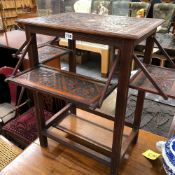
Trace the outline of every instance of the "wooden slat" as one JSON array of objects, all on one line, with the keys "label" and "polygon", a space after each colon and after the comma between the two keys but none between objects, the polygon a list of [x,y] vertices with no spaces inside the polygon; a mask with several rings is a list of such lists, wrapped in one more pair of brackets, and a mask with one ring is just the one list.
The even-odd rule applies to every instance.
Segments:
[{"label": "wooden slat", "polygon": [[69,104],[68,104],[58,112],[52,116],[49,120],[46,121],[46,128],[52,127],[51,126],[55,123],[61,121],[66,115],[67,112],[68,114],[68,109],[69,111],[72,105],[70,102]]},{"label": "wooden slat", "polygon": [[[91,117],[91,115],[87,117],[81,116],[76,116],[72,114],[70,114],[55,127],[69,134],[75,138],[78,138],[74,140],[82,140],[79,142],[83,143],[83,141],[86,146],[87,142],[89,142],[89,147],[91,143],[92,150],[93,148],[93,147],[98,151],[98,147],[100,147],[99,149],[103,149],[105,153],[109,156],[111,151],[112,144],[113,130],[113,122],[103,118],[99,118],[98,116],[93,115],[93,117]],[[124,135],[123,138],[123,142],[128,140],[129,133],[128,131],[128,134]],[[108,140],[108,142],[105,141]]]},{"label": "wooden slat", "polygon": [[64,137],[61,137],[48,130],[42,132],[43,134],[44,135],[50,138],[67,147],[79,152],[96,160],[104,164],[109,166],[110,164],[110,159],[104,155],[101,154],[92,150],[91,149],[79,144],[79,143],[74,142]]},{"label": "wooden slat", "polygon": [[[99,125],[101,124],[96,122],[90,121],[90,118],[92,117],[85,119],[87,118],[82,117],[78,117],[74,115],[70,115],[67,117],[55,127],[68,133],[72,133],[74,135],[78,137],[78,136],[85,140],[90,140],[88,141],[97,145],[99,144],[102,147],[108,149],[106,150],[111,150],[112,141],[112,137],[113,133],[112,134],[113,128],[113,122],[110,123],[111,127],[108,127],[108,125]],[[105,140],[107,139],[109,140],[106,144]],[[105,118],[103,121],[107,121]],[[98,120],[97,117],[96,120]],[[97,134],[94,134],[95,133]]]},{"label": "wooden slat", "polygon": [[123,146],[121,153],[121,158],[122,160],[124,156],[127,151],[131,145],[133,141],[139,132],[139,130],[132,130],[131,134],[130,134],[126,140],[124,141]]},{"label": "wooden slat", "polygon": [[[110,115],[108,111],[108,113],[104,113],[106,112],[104,109],[100,108],[101,109],[97,108],[96,110],[92,110],[88,108],[84,108],[81,106],[76,106],[79,108],[83,110],[91,113],[99,116],[100,117],[106,118],[107,119],[113,121],[115,120],[115,118],[114,114],[110,113]],[[133,124],[126,121],[125,122],[125,126],[131,127],[132,129],[133,125]]]}]

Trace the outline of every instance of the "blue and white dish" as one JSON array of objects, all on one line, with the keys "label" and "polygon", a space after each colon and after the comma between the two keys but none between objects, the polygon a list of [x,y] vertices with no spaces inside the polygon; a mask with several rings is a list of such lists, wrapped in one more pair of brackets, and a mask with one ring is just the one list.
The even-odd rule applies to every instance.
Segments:
[{"label": "blue and white dish", "polygon": [[173,137],[166,142],[161,141],[156,143],[157,148],[162,152],[163,161],[163,165],[165,170],[167,174],[168,175],[175,175],[175,137]]}]

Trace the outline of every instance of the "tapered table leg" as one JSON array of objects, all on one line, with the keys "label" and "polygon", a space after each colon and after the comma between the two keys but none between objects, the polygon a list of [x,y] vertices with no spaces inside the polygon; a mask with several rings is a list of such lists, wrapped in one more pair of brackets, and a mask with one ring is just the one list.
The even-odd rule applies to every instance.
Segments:
[{"label": "tapered table leg", "polygon": [[37,44],[36,37],[36,33],[31,33],[28,31],[26,31],[26,38],[29,42],[29,40],[32,36],[32,40],[30,45],[28,51],[30,66],[31,67],[37,66],[39,62],[38,55]]},{"label": "tapered table leg", "polygon": [[[38,92],[35,92],[33,91],[34,102],[36,114],[35,114],[37,121],[38,137],[39,135],[40,145],[43,147],[47,147],[48,143],[47,142],[47,136],[46,138],[43,134],[42,136],[42,132],[45,128],[45,123],[44,112],[42,108],[42,102],[39,96]],[[28,31],[26,31],[26,35],[27,39],[31,38],[32,35],[32,43],[29,48],[29,52],[28,52],[30,60],[30,67],[34,67],[34,66],[38,65],[39,61],[38,60],[38,52],[37,48],[36,33],[31,33]]]},{"label": "tapered table leg", "polygon": [[[76,54],[75,56],[76,48],[76,41],[74,40],[68,40],[68,48],[73,51],[69,54],[69,71],[72,72],[76,73]],[[75,114],[76,116],[76,106],[75,105],[71,107],[71,113]]]},{"label": "tapered table leg", "polygon": [[73,51],[69,54],[69,71],[71,72],[75,72],[76,74],[76,54],[75,56],[76,48],[76,41],[74,40],[68,40],[68,48]]},{"label": "tapered table leg", "polygon": [[46,147],[48,146],[47,137],[42,134],[42,132],[45,128],[46,130],[45,125],[45,120],[42,102],[42,100],[43,99],[39,98],[39,96],[38,92],[33,92],[34,99],[35,111],[35,115],[37,120],[36,124],[37,123],[38,134],[40,142],[40,144],[42,147]]},{"label": "tapered table leg", "polygon": [[123,46],[120,49],[120,69],[117,92],[116,108],[115,115],[114,127],[113,140],[112,150],[111,169],[111,175],[118,175],[119,173],[120,162],[121,158],[121,154],[122,140],[124,125],[125,115],[127,103],[128,92],[128,88],[130,76],[131,67],[132,63],[132,57],[133,53],[134,43],[128,40],[128,41],[123,42]]}]

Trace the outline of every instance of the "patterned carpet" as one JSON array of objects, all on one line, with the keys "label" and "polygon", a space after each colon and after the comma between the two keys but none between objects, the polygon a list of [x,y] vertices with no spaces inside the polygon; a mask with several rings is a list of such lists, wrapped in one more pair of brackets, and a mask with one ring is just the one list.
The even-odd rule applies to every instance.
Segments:
[{"label": "patterned carpet", "polygon": [[[161,103],[161,102],[154,101],[146,98],[144,102],[144,107],[142,115],[141,126],[141,128],[145,130],[153,133],[159,135],[166,137],[168,136],[169,129],[174,115],[175,113],[175,107],[171,105]],[[126,114],[126,121],[131,122],[133,121],[134,111],[136,103],[136,96],[130,94],[128,102],[128,106]]]}]

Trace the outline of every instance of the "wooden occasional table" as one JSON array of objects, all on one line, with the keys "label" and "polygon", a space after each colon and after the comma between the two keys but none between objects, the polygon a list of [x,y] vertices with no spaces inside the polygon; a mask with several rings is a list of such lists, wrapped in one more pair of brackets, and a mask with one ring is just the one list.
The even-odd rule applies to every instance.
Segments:
[{"label": "wooden occasional table", "polygon": [[[110,174],[115,175],[119,174],[119,169],[121,161],[130,145],[137,142],[141,115],[145,92],[139,92],[136,109],[134,122],[131,126],[131,131],[128,136],[123,138],[124,121],[126,109],[132,60],[134,48],[137,44],[146,39],[146,49],[144,59],[144,63],[149,63],[151,59],[151,55],[154,43],[153,42],[153,36],[155,35],[156,29],[164,20],[158,19],[151,19],[133,18],[113,16],[102,16],[90,14],[69,13],[65,13],[46,17],[41,17],[28,19],[18,20],[20,24],[25,26],[27,39],[28,40],[32,39],[32,44],[30,45],[29,52],[30,64],[33,69],[10,78],[9,80],[32,90],[34,94],[40,143],[42,147],[47,147],[47,136],[70,148],[77,150],[84,154],[92,157],[110,166],[111,171]],[[117,88],[116,108],[114,117],[106,114],[95,111],[94,109],[99,107],[104,97],[108,95],[115,87],[108,82],[106,83],[76,74],[76,65],[74,52],[76,40],[98,43],[109,45],[119,49],[119,57],[120,61],[119,76]],[[73,50],[69,57],[69,71],[71,72],[60,71],[42,66],[38,66],[38,54],[36,40],[36,33],[54,36],[65,37],[69,38],[69,48]],[[47,93],[58,98],[64,99],[68,102],[66,106],[52,117],[49,121],[45,122],[43,117],[42,102],[39,97],[40,93]],[[64,123],[65,119],[66,121],[76,120],[77,123],[83,123],[79,126],[85,126],[86,123],[90,123],[91,127],[96,127],[97,132],[104,132],[104,135],[111,131],[112,142],[110,146],[105,145],[105,140],[102,140],[102,143],[97,143],[96,140],[86,137],[86,133],[78,133],[76,126],[69,125],[65,127]],[[109,130],[102,126],[93,124],[93,122],[79,118],[76,114],[75,107],[84,109],[113,121],[115,126]],[[69,134],[69,137],[63,137],[56,135],[49,130],[50,126],[53,126]],[[114,72],[111,68],[111,74]]]}]

